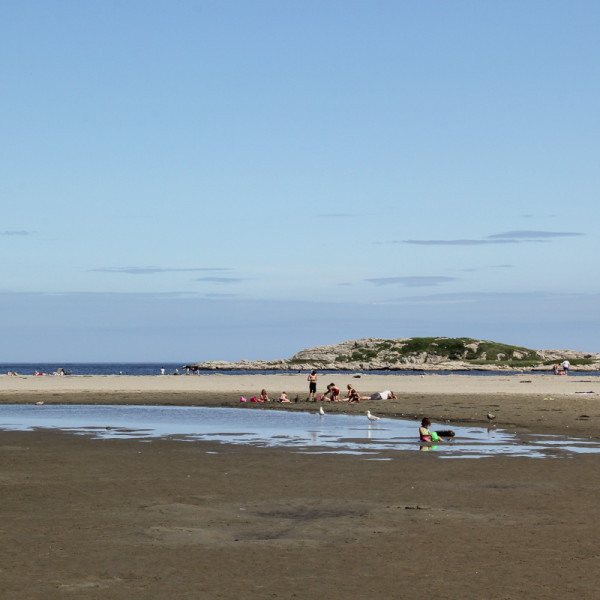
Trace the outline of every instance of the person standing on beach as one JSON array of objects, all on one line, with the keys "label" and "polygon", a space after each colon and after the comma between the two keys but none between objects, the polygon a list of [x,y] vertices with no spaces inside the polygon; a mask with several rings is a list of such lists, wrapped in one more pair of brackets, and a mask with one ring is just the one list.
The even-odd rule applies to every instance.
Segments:
[{"label": "person standing on beach", "polygon": [[313,369],[308,376],[309,388],[309,399],[314,402],[316,398],[317,386],[317,371]]},{"label": "person standing on beach", "polygon": [[563,370],[564,375],[568,375],[569,367],[570,369],[570,364],[569,360],[565,360],[562,364]]}]

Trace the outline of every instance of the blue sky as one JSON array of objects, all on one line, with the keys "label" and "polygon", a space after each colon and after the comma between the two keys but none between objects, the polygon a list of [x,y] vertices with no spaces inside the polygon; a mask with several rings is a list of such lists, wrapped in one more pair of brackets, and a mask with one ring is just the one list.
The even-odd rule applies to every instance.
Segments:
[{"label": "blue sky", "polygon": [[593,1],[275,1],[7,0],[0,8],[2,58],[0,193],[3,207],[1,228],[1,361],[197,361],[288,357],[303,348],[361,337],[466,336],[540,348],[564,348],[600,352],[600,283],[597,276],[600,163],[600,36],[600,3]]}]

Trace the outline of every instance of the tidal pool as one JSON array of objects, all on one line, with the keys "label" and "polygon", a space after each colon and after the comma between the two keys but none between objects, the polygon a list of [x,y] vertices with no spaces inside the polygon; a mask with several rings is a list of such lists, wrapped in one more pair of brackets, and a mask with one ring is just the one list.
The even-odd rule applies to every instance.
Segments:
[{"label": "tidal pool", "polygon": [[388,418],[371,423],[365,415],[319,415],[314,412],[287,412],[283,410],[160,406],[76,405],[1,405],[0,410],[0,429],[25,431],[43,428],[88,435],[96,439],[119,438],[134,438],[144,441],[165,437],[183,441],[215,441],[227,444],[242,444],[266,447],[288,447],[298,452],[358,454],[373,459],[390,457],[390,451],[433,451],[443,458],[473,458],[497,455],[540,457],[567,456],[577,453],[600,452],[600,444],[595,440],[557,436],[515,433],[499,428],[465,427],[434,423],[432,429],[452,429],[456,435],[450,442],[434,444],[421,444],[418,440],[418,422]]}]

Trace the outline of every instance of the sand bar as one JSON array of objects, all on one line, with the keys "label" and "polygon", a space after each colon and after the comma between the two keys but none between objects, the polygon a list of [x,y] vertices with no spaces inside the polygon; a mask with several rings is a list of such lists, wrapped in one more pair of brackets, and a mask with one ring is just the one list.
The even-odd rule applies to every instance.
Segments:
[{"label": "sand bar", "polygon": [[[368,409],[384,416],[418,419],[425,415],[440,423],[487,424],[486,414],[490,411],[496,415],[495,426],[519,430],[596,437],[600,436],[600,378],[583,374],[564,376],[521,374],[481,376],[457,375],[364,375],[355,379],[350,373],[320,376],[318,389],[321,394],[328,382],[333,381],[344,391],[349,382],[365,397],[377,391],[392,390],[398,396],[398,400],[384,401],[363,400],[360,404],[324,403],[328,412],[359,413]],[[207,375],[151,376],[0,376],[0,403],[28,403],[33,402],[83,404],[161,404],[170,405],[243,406],[252,409],[268,407],[285,410],[314,410],[314,404],[306,402],[308,387],[305,373],[262,375],[258,374],[226,375],[217,373]],[[239,404],[240,396],[250,397],[259,394],[263,387],[276,399],[284,390],[295,402],[290,405],[272,404]]]}]

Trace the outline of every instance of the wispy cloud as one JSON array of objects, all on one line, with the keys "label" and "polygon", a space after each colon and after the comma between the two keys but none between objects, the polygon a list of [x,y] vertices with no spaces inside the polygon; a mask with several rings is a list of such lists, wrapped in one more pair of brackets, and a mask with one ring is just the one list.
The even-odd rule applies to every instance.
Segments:
[{"label": "wispy cloud", "polygon": [[478,272],[485,271],[489,269],[510,269],[515,267],[510,264],[500,264],[498,265],[490,265],[479,268],[469,268],[453,269],[453,271],[464,272]]},{"label": "wispy cloud", "polygon": [[560,237],[564,237],[583,236],[584,234],[576,232],[559,232],[543,231],[521,230],[515,230],[488,236],[488,239],[505,239],[530,241],[545,240]]},{"label": "wispy cloud", "polygon": [[230,268],[212,267],[190,268],[168,268],[149,266],[144,267],[110,267],[94,269],[89,270],[92,272],[123,273],[123,274],[142,275],[175,272],[203,272],[226,271],[233,270]]},{"label": "wispy cloud", "polygon": [[575,232],[561,232],[545,231],[523,230],[515,230],[491,235],[480,239],[450,239],[446,240],[438,239],[426,239],[418,240],[414,239],[400,240],[393,240],[386,242],[373,242],[377,244],[385,243],[390,244],[405,244],[435,246],[475,246],[497,244],[541,243],[548,242],[556,238],[567,237],[582,236],[586,234]]},{"label": "wispy cloud", "polygon": [[454,240],[405,240],[393,242],[392,243],[410,244],[417,245],[446,246],[470,246],[496,244],[514,244],[519,242],[514,239],[499,239],[495,240],[487,239],[456,239]]},{"label": "wispy cloud", "polygon": [[235,294],[227,293],[208,293],[203,295],[203,297],[211,299],[220,299],[233,298],[239,295]]},{"label": "wispy cloud", "polygon": [[229,284],[238,283],[245,280],[243,278],[227,277],[204,277],[200,278],[196,278],[196,281],[204,282],[215,283]]},{"label": "wispy cloud", "polygon": [[0,236],[8,236],[6,237],[15,236],[26,236],[31,235],[31,233],[27,231],[13,231],[7,230],[9,231],[0,231]]},{"label": "wispy cloud", "polygon": [[534,218],[538,219],[539,218],[554,218],[558,216],[557,214],[539,214],[541,215],[533,214],[522,214],[521,217],[527,219]]},{"label": "wispy cloud", "polygon": [[456,281],[456,278],[441,276],[408,276],[404,277],[371,278],[364,280],[377,286],[400,285],[407,287],[421,287],[436,286],[440,284]]},{"label": "wispy cloud", "polygon": [[323,213],[318,215],[319,217],[332,218],[345,218],[356,217],[360,215],[349,213]]}]

